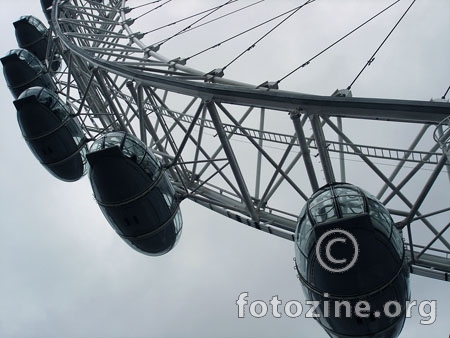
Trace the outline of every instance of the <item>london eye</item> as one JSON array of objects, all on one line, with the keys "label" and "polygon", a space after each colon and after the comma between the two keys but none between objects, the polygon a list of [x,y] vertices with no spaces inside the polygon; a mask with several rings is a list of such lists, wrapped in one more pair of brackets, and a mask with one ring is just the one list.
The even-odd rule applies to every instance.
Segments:
[{"label": "london eye", "polygon": [[[231,1],[189,4],[184,7],[174,1],[90,0],[42,1],[41,5],[46,22],[30,15],[20,17],[14,23],[17,44],[1,60],[7,86],[11,92],[21,135],[41,166],[60,181],[77,181],[88,173],[93,199],[116,234],[131,247],[151,260],[175,257],[189,223],[182,219],[185,203],[196,217],[209,209],[228,227],[244,227],[250,234],[259,233],[293,250],[295,274],[308,299],[324,300],[324,294],[335,301],[347,299],[353,302],[363,299],[382,307],[388,300],[403,303],[411,298],[409,287],[410,274],[445,284],[450,274],[449,202],[450,156],[450,106],[448,98],[448,65],[443,61],[447,55],[432,54],[443,69],[436,77],[441,90],[425,100],[415,87],[416,81],[434,81],[433,75],[423,76],[408,62],[407,74],[399,75],[404,62],[383,57],[383,52],[396,44],[389,44],[419,4],[395,1],[362,6],[360,15],[340,23],[337,19],[335,32],[309,20],[309,15],[334,16],[319,0],[302,2]],[[402,308],[400,318],[376,317],[372,311],[366,318],[317,321],[330,337],[398,337],[405,325],[406,308]],[[323,233],[332,229],[351,230],[359,245],[359,258],[350,274],[337,273],[323,268],[316,248]],[[398,86],[394,81],[412,86],[411,93],[388,93]],[[291,54],[283,55],[280,45],[292,45]],[[369,28],[378,20],[383,20],[384,30]],[[381,84],[382,89],[371,93],[370,81]],[[84,182],[60,183],[62,197],[66,186]],[[358,36],[365,30],[376,42]],[[343,249],[337,252],[350,261],[350,253]],[[344,47],[354,39],[360,47]],[[268,252],[255,255],[255,259],[264,260]],[[448,6],[441,3],[443,14]]]}]

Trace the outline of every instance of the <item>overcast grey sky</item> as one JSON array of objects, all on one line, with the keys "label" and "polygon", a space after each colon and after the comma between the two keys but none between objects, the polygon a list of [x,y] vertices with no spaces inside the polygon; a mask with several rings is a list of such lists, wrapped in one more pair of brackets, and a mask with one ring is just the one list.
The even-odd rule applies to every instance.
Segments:
[{"label": "overcast grey sky", "polygon": [[[305,300],[293,266],[294,247],[292,243],[246,227],[188,201],[182,204],[184,227],[181,240],[172,252],[156,259],[134,252],[109,227],[93,198],[88,179],[70,184],[58,181],[46,172],[35,159],[21,137],[11,96],[1,75],[0,90],[2,113],[0,152],[2,157],[0,169],[0,337],[14,338],[41,337],[137,337],[326,337],[325,332],[311,319],[302,317],[295,319],[266,317],[259,319],[248,317],[238,320],[235,302],[241,292],[249,292],[249,302],[258,299],[268,302],[275,294],[285,303],[290,300]],[[354,96],[391,97],[425,100],[442,95],[450,79],[449,57],[450,5],[448,0],[419,0],[411,14],[400,38],[385,48],[390,51],[380,58],[380,66],[368,74],[354,90]],[[411,280],[412,298],[418,300],[438,300],[437,322],[430,326],[420,325],[417,311],[407,320],[401,338],[447,337],[450,332],[450,309],[449,284],[412,275]],[[349,64],[344,53],[355,54],[356,50],[342,49],[304,75],[290,80],[293,87],[298,80],[297,90],[314,94],[330,94],[337,87],[343,87],[341,73]],[[25,14],[32,14],[43,20],[39,0],[16,0],[4,2],[0,13],[2,34],[0,38],[1,55],[16,47],[12,22]],[[361,3],[374,4],[368,1],[340,1],[339,21],[346,22],[358,14],[357,5]],[[264,57],[264,66],[280,76],[286,72],[277,59]],[[333,1],[324,0],[322,6],[333,6]],[[321,18],[307,20],[325,25]],[[366,48],[371,51],[377,46],[374,41]],[[290,69],[299,64],[290,60]],[[352,77],[358,67],[351,68]]]}]

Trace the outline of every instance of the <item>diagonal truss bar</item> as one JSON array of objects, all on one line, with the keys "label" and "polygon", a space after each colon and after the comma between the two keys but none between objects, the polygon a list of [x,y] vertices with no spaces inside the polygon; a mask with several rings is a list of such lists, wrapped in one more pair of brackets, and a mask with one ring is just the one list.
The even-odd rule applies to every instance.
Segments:
[{"label": "diagonal truss bar", "polygon": [[[199,175],[196,174],[197,170],[198,161],[200,153],[200,148],[202,144],[204,126],[202,122],[200,125],[200,131],[199,129],[197,144],[199,145],[195,148],[194,163],[192,173],[193,174],[191,179],[192,181],[199,178]],[[204,105],[201,118],[201,121],[205,119],[206,113],[206,108]]]},{"label": "diagonal truss bar", "polygon": [[108,103],[109,106],[113,113],[121,128],[121,130],[126,131],[127,129],[125,124],[121,117],[119,112],[116,107],[109,93],[110,93],[101,75],[99,70],[94,70],[94,75],[105,99]]},{"label": "diagonal truss bar", "polygon": [[[174,117],[173,114],[166,113],[164,112],[168,110],[160,110],[161,114],[172,118],[174,121],[170,127],[169,129],[169,133],[171,133],[176,127],[181,120],[186,117],[189,116],[189,121],[185,121],[191,123],[193,118],[190,116],[186,114],[197,100],[197,98],[193,98],[183,110],[182,112],[178,114],[178,118]],[[167,139],[170,135],[170,134],[169,135],[165,135],[161,137],[160,142],[162,142]]]},{"label": "diagonal truss bar", "polygon": [[[272,194],[270,193],[273,185],[278,175],[294,145],[294,141],[292,141],[287,148],[282,157],[279,163],[268,184],[258,204],[258,209],[259,209],[265,206],[270,198]],[[286,170],[286,174],[290,171]]]},{"label": "diagonal truss bar", "polygon": [[[269,192],[269,189],[264,199],[261,200],[267,202],[273,195],[278,189],[281,184],[284,181],[284,177],[280,177],[276,183],[273,186]],[[285,175],[289,175],[290,172],[294,167],[295,166],[302,155],[299,151],[294,158],[288,166],[284,171]],[[304,194],[301,195],[305,201],[308,200],[308,196]],[[278,172],[274,173],[278,176]]]},{"label": "diagonal truss bar", "polygon": [[193,120],[189,126],[183,139],[173,160],[172,165],[174,165],[177,163],[186,144],[199,117],[204,108],[204,102],[201,102],[201,103],[198,108]]},{"label": "diagonal truss bar", "polygon": [[[340,144],[339,147],[339,158],[341,182],[346,182],[346,178],[345,161],[345,156],[343,142],[342,137],[339,137],[338,140]],[[337,126],[339,130],[343,133],[343,128],[342,117],[337,117]]]},{"label": "diagonal truss bar", "polygon": [[442,169],[446,164],[447,160],[446,156],[443,155],[440,160],[438,164],[433,171],[432,175],[429,178],[414,204],[411,208],[409,215],[403,222],[403,224],[405,224],[411,222],[411,221],[418,211],[436,180]]},{"label": "diagonal truss bar", "polygon": [[[115,105],[122,114],[120,114],[121,117],[124,121],[133,135],[137,135],[136,134],[131,124],[131,122],[128,118],[127,114],[124,110],[124,108],[122,104],[120,104],[119,99],[118,97],[114,95],[113,101],[117,103]],[[116,85],[118,84],[112,79],[111,78],[109,74],[105,73],[105,84],[109,84],[108,85],[110,89],[110,92],[119,91],[122,89]],[[125,101],[126,105],[127,103],[129,108],[130,106],[129,102]],[[123,82],[123,85],[126,85],[127,82]]]},{"label": "diagonal truss bar", "polygon": [[253,203],[246,184],[235,156],[229,141],[223,128],[222,123],[214,102],[211,101],[207,103],[207,107],[217,132],[217,134],[225,152],[238,185],[243,199],[251,216],[254,221],[258,221],[259,218],[255,211]]},{"label": "diagonal truss bar", "polygon": [[[408,149],[410,151],[414,150],[422,138],[426,131],[429,127],[429,125],[424,125],[421,129],[418,134],[413,141]],[[390,181],[393,181],[402,168],[407,159],[410,155],[410,153],[405,153],[405,155],[403,159],[399,162],[397,166],[394,170],[389,178]],[[381,198],[387,189],[389,187],[385,184],[380,190],[377,196],[378,199],[382,199]]]},{"label": "diagonal truss bar", "polygon": [[[150,103],[154,110],[154,112],[158,120],[160,125],[164,132],[165,137],[172,150],[172,152],[176,154],[178,150],[177,146],[174,140],[167,124],[164,118],[164,115],[159,112],[163,109],[163,102],[152,88],[145,86],[144,88],[145,94],[146,92],[148,102]],[[157,102],[160,102],[159,106]]]},{"label": "diagonal truss bar", "polygon": [[[55,30],[62,43],[74,53],[95,65],[125,77],[142,81],[151,86],[185,95],[200,97],[206,100],[213,96],[219,102],[261,107],[277,110],[290,111],[302,108],[310,114],[318,114],[322,116],[334,116],[406,122],[437,124],[448,116],[449,104],[440,102],[427,102],[406,100],[357,98],[353,97],[336,97],[309,95],[278,90],[272,91],[257,89],[253,86],[232,81],[226,81],[220,78],[215,78],[215,81],[224,82],[224,85],[214,85],[183,80],[146,72],[137,72],[133,70],[106,60],[93,58],[87,51],[73,43],[69,37],[65,36],[59,25],[55,25]],[[175,63],[174,68],[196,75],[205,75],[203,73]],[[170,60],[150,51],[149,54],[162,61],[166,62]],[[134,42],[139,46],[145,47],[139,39],[133,38]],[[129,34],[134,34],[127,25],[125,28]]]},{"label": "diagonal truss bar", "polygon": [[[397,189],[400,189],[404,187],[411,178],[413,178],[416,173],[421,169],[425,162],[420,162],[415,166],[401,182],[397,185]],[[391,192],[385,199],[382,204],[386,204],[395,196],[395,192]],[[430,156],[431,158],[431,153],[439,149],[439,146],[436,144],[431,148],[430,155],[426,156],[425,160],[426,162]]]},{"label": "diagonal truss bar", "polygon": [[[395,185],[391,182],[388,179],[364,154],[358,154],[364,162],[381,178],[406,205],[411,209],[413,205]],[[324,118],[328,125],[337,133],[342,136],[347,143],[351,144],[351,140],[344,134],[340,132],[336,126],[328,118]],[[436,235],[438,232],[425,218],[421,221]],[[442,243],[450,250],[450,243],[443,238],[439,238]],[[415,213],[419,216],[422,215],[418,212]]]},{"label": "diagonal truss bar", "polygon": [[446,208],[430,213],[416,217],[415,218],[411,220],[411,223],[418,220],[429,217],[440,214],[445,212],[450,211],[450,207],[449,207],[447,208]]},{"label": "diagonal truss bar", "polygon": [[[156,153],[169,163],[179,154],[185,156],[187,150],[180,149],[180,143],[192,142],[195,146],[194,161],[182,162],[169,170],[177,192],[195,192],[193,200],[242,223],[292,241],[297,216],[294,211],[275,209],[267,203],[285,180],[281,171],[288,175],[306,152],[297,146],[298,137],[287,129],[288,135],[264,130],[264,118],[260,120],[259,130],[231,124],[220,124],[225,141],[237,136],[254,141],[257,146],[257,171],[265,169],[261,149],[275,148],[283,152],[281,160],[277,162],[268,186],[260,185],[261,173],[256,176],[255,198],[242,193],[241,187],[226,179],[226,174],[210,156],[218,146],[216,137],[209,147],[206,129],[217,130],[217,123],[204,119],[210,107],[203,109],[201,118],[187,115],[190,108],[181,113],[169,109],[166,100],[167,93],[181,94],[202,101],[215,100],[212,104],[218,116],[224,118],[217,102],[263,111],[274,110],[274,116],[302,110],[306,112],[301,120],[316,115],[325,123],[327,118],[337,118],[338,142],[323,139],[322,143],[303,137],[308,149],[315,148],[325,152],[338,152],[344,181],[345,179],[344,154],[358,155],[385,184],[380,193],[381,197],[390,189],[386,204],[396,195],[406,204],[394,214],[408,219],[407,229],[410,236],[409,258],[412,272],[436,278],[442,271],[448,280],[450,269],[449,259],[442,257],[450,252],[434,249],[435,243],[440,241],[447,247],[444,235],[448,234],[449,225],[438,231],[428,222],[429,217],[448,211],[448,207],[437,211],[420,213],[422,201],[435,191],[426,192],[431,186],[430,179],[425,183],[422,192],[416,191],[413,198],[407,195],[404,187],[416,172],[427,164],[441,165],[441,155],[434,146],[431,153],[415,150],[425,132],[418,136],[408,150],[393,149],[345,142],[340,122],[342,118],[349,118],[418,123],[436,124],[448,115],[450,104],[443,102],[429,102],[306,95],[282,90],[269,90],[224,78],[208,77],[204,72],[186,67],[181,59],[170,60],[149,49],[140,41],[142,34],[130,32],[133,19],[126,19],[126,0],[111,0],[111,8],[106,7],[95,0],[71,0],[70,4],[64,1],[56,1],[52,20],[55,30],[55,51],[63,55],[67,69],[53,74],[62,93],[67,91],[67,103],[78,109],[86,99],[86,116],[80,117],[84,131],[100,132],[120,129],[115,107],[127,131],[135,127],[142,141],[151,136]],[[421,229],[419,224],[413,229],[410,224],[418,219],[434,233],[431,241],[421,246],[412,241],[412,230]],[[376,162],[371,162],[370,157],[398,161],[393,174],[387,175]],[[216,169],[206,180],[196,173],[203,159],[203,154],[206,159],[204,169],[212,165]],[[101,76],[108,90],[101,89],[101,82],[95,80],[87,87],[93,69],[98,68],[103,72]],[[136,83],[136,93],[131,97],[123,93],[124,86],[128,81]],[[407,162],[419,163],[411,172],[399,175]],[[149,88],[159,95],[162,90],[165,97],[145,96],[144,88]],[[221,182],[216,186],[212,178],[222,176],[231,189]],[[407,176],[400,184],[392,183],[399,176]],[[244,172],[246,161],[235,164]],[[194,163],[192,172],[181,166]],[[196,136],[192,129],[195,124],[200,130]],[[221,139],[218,153],[223,152]],[[248,214],[253,210],[258,218]],[[328,139],[328,128],[323,130]],[[310,170],[316,174],[312,163]],[[277,143],[287,145],[278,148]],[[243,177],[244,184],[250,181]],[[291,162],[285,169],[289,157]],[[100,121],[104,128],[98,128]],[[185,134],[179,133],[178,126]],[[439,256],[432,254],[438,251]]]},{"label": "diagonal truss bar", "polygon": [[[242,117],[239,121],[239,125],[241,125],[246,119],[255,107],[249,107]],[[230,133],[229,131],[227,137],[229,141],[238,129],[238,127],[234,126],[231,131]],[[211,158],[215,159],[220,152],[223,148],[223,147],[222,143],[216,150],[213,154]],[[201,170],[199,174],[200,175],[202,175],[207,169],[209,165],[210,164],[206,164]],[[211,122],[204,119],[202,121],[202,126],[205,127],[209,127],[209,124],[205,122]],[[223,126],[225,126],[224,123]]]},{"label": "diagonal truss bar", "polygon": [[[261,152],[258,152],[257,155],[256,175],[255,190],[255,199],[259,199],[260,190],[261,176],[261,166],[262,156]],[[260,121],[259,130],[263,131],[264,129],[265,117],[265,109],[261,107],[260,116]],[[264,139],[260,138],[258,143],[260,148],[262,148],[263,144],[263,140]]]},{"label": "diagonal truss bar", "polygon": [[[410,162],[416,163],[437,164],[440,157],[440,152],[432,151],[428,152],[422,151],[400,149],[358,144],[352,144],[352,146],[344,142],[338,142],[327,140],[326,145],[329,152],[344,153],[352,155],[358,155],[362,153],[367,157]],[[262,139],[270,142],[289,145],[296,137],[291,135],[243,127],[242,124],[245,118],[239,120],[241,127],[239,130],[236,126],[224,123],[223,125],[229,139],[234,135],[243,136],[241,129],[245,129],[254,139]],[[185,114],[186,110],[181,113],[174,111],[164,110],[160,112],[166,116],[172,117],[177,114],[180,118],[189,123],[193,117]],[[316,141],[312,137],[306,138],[309,148],[317,149]],[[214,129],[214,126],[210,120],[202,119],[201,123],[205,128]],[[117,92],[117,94],[123,97],[127,96],[122,93]],[[353,146],[357,147],[358,151],[356,154]],[[248,117],[248,112],[246,112],[245,117]],[[249,107],[250,111],[255,107]],[[438,150],[438,147],[432,149]]]},{"label": "diagonal truss bar", "polygon": [[335,182],[335,178],[332,165],[328,151],[325,138],[321,124],[319,116],[315,114],[310,116],[310,120],[314,135],[322,166],[327,183],[330,184]]},{"label": "diagonal truss bar", "polygon": [[[264,203],[264,201],[268,201],[271,197],[276,191],[281,184],[283,180],[281,176],[272,188],[271,187],[272,183],[273,184],[272,180],[267,189],[265,195],[266,197],[260,202]],[[286,175],[287,174],[291,173],[290,172],[294,167],[302,155],[302,153],[298,152],[295,156],[294,158],[285,170]],[[308,117],[305,114],[302,119],[301,123],[303,126],[306,122]],[[307,141],[308,147],[313,141],[312,135]],[[290,146],[294,145],[295,139],[296,138],[292,137]],[[273,180],[275,179],[278,173],[277,171],[274,175]],[[322,124],[326,123],[323,120]],[[305,201],[309,198],[304,198]],[[286,152],[286,156],[288,155]],[[281,164],[280,167],[281,169]],[[268,190],[271,189],[270,191]]]},{"label": "diagonal truss bar", "polygon": [[290,114],[291,119],[292,119],[297,136],[304,162],[313,192],[317,191],[319,188],[318,182],[315,173],[309,150],[307,143],[302,125],[300,121],[300,112],[296,111]]},{"label": "diagonal truss bar", "polygon": [[[226,115],[241,131],[247,138],[255,147],[269,162],[276,170],[279,167],[276,163],[266,151],[260,147],[258,143],[245,131],[246,130],[241,128],[237,120],[226,110],[224,106],[219,103],[216,103]],[[279,168],[279,173],[292,187],[297,193],[305,199],[308,198],[293,180],[283,171]]]},{"label": "diagonal truss bar", "polygon": [[440,238],[441,238],[445,231],[447,231],[450,227],[450,223],[448,223],[426,246],[421,250],[415,258],[416,259],[418,260],[433,244],[435,242]]},{"label": "diagonal truss bar", "polygon": [[[189,138],[206,159],[210,161],[206,164],[210,164],[216,169],[214,170],[219,171],[219,167],[217,165],[214,161],[214,158],[211,158],[208,154],[193,137],[191,134]],[[160,98],[159,100],[158,100],[161,106],[157,106],[156,102],[149,102],[150,106],[155,112],[159,122],[160,120],[158,115],[164,115],[160,112],[165,111],[172,112],[164,103]],[[240,191],[235,186],[229,179],[229,178],[220,171],[221,176],[228,185],[235,193],[239,198],[242,198]],[[176,125],[180,127],[186,134],[187,128],[183,125],[179,119],[177,119],[173,116],[169,115],[175,121]],[[166,150],[163,146],[161,140],[157,136],[155,144],[163,149],[163,153],[167,154]],[[166,130],[164,133],[164,138],[171,136],[171,132]],[[148,95],[151,89],[145,88]],[[148,124],[152,124],[151,123],[147,116]],[[152,127],[154,132],[156,136],[156,130]],[[188,171],[186,168],[185,170],[187,173]],[[189,104],[191,105],[194,100]]]}]

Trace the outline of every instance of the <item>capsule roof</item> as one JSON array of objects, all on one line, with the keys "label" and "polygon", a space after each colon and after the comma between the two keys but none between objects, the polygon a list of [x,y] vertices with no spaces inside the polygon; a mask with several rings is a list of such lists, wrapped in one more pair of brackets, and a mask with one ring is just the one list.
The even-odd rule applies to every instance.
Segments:
[{"label": "capsule roof", "polygon": [[10,90],[14,97],[17,98],[24,90],[34,86],[39,86],[47,88],[56,92],[56,86],[50,74],[47,72],[45,67],[35,55],[25,49],[14,49],[1,59],[5,79]]},{"label": "capsule roof", "polygon": [[367,198],[366,193],[356,186],[349,184],[337,183],[332,185],[326,185],[313,194],[310,199],[308,199],[306,209],[308,216],[313,224],[319,224],[327,222],[331,220],[345,217],[351,215],[367,213],[368,209]]}]

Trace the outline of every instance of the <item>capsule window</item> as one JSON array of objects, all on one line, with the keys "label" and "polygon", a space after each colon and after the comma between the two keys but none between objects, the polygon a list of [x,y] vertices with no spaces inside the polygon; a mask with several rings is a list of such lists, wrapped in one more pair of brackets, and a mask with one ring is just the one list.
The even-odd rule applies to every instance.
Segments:
[{"label": "capsule window", "polygon": [[115,146],[120,146],[123,138],[125,136],[121,133],[114,132],[112,133],[107,134],[104,140],[104,144],[102,148],[100,149],[104,149],[111,148]]},{"label": "capsule window", "polygon": [[305,215],[300,222],[299,237],[297,241],[300,250],[307,256],[308,256],[308,250],[307,245],[308,247],[308,241],[311,235],[312,227],[312,225],[309,218]]},{"label": "capsule window", "polygon": [[144,157],[146,152],[146,148],[143,144],[139,143],[134,139],[132,138],[126,137],[123,144],[122,151],[125,156],[135,159],[136,163],[140,164],[142,161]]},{"label": "capsule window", "polygon": [[303,278],[306,279],[307,279],[307,275],[308,261],[307,257],[299,250],[296,250],[296,264],[298,271]]},{"label": "capsule window", "polygon": [[173,187],[170,183],[168,179],[166,173],[163,178],[159,184],[158,183],[158,187],[166,202],[170,210],[173,210],[174,206],[176,206],[176,203],[174,203],[174,198],[172,197],[176,194]]},{"label": "capsule window", "polygon": [[164,199],[163,194],[161,190],[161,186],[158,184],[153,190],[149,191],[147,199],[152,202],[148,206],[148,212],[151,216],[150,218],[157,224],[162,224],[166,222],[173,214],[171,206],[167,204],[166,200]]},{"label": "capsule window", "polygon": [[392,233],[392,237],[394,246],[399,256],[399,257],[403,257],[404,245],[404,244],[400,231],[395,228],[393,228]]},{"label": "capsule window", "polygon": [[371,217],[373,225],[377,228],[382,232],[389,238],[390,238],[393,225],[392,219],[386,209],[377,201],[370,198],[368,200],[369,209],[369,213]]},{"label": "capsule window", "polygon": [[390,230],[386,227],[385,223],[381,222],[379,218],[371,217],[371,222],[374,227],[386,236],[386,238],[390,238]]},{"label": "capsule window", "polygon": [[173,200],[172,196],[166,193],[163,193],[164,198],[168,206],[172,206],[173,204]]},{"label": "capsule window", "polygon": [[329,198],[330,199],[323,199],[312,207],[310,207],[310,212],[312,217],[317,224],[324,223],[332,219],[336,219],[337,218],[337,214],[333,199]]},{"label": "capsule window", "polygon": [[161,164],[157,161],[155,157],[153,156],[148,152],[146,152],[142,160],[141,165],[141,166],[152,179],[152,180],[156,180],[157,176],[160,174],[161,168]]},{"label": "capsule window", "polygon": [[302,223],[304,219],[306,212],[306,206],[302,208],[300,214],[298,218],[297,226],[296,227],[295,238],[295,242],[297,242],[299,241],[300,233],[300,226]]},{"label": "capsule window", "polygon": [[90,149],[90,152],[93,152],[98,151],[102,149],[103,149],[103,139],[99,139],[95,141],[92,145]]},{"label": "capsule window", "polygon": [[68,107],[67,105],[63,105],[63,102],[58,98],[54,98],[56,97],[50,98],[49,96],[48,100],[52,103],[51,106],[52,111],[54,111],[55,115],[56,115],[62,120],[66,119],[69,115]]},{"label": "capsule window", "polygon": [[23,16],[18,20],[25,20],[29,22],[32,25],[40,32],[44,34],[46,34],[48,31],[46,27],[40,20],[33,16],[29,15],[27,16]]},{"label": "capsule window", "polygon": [[340,208],[341,214],[343,218],[346,215],[360,214],[364,213],[364,200],[362,196],[359,191],[347,187],[345,188],[335,188],[335,194],[337,197],[337,201]]},{"label": "capsule window", "polygon": [[182,227],[182,218],[181,211],[179,208],[173,220],[176,234],[177,234],[181,231]]}]

